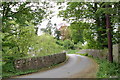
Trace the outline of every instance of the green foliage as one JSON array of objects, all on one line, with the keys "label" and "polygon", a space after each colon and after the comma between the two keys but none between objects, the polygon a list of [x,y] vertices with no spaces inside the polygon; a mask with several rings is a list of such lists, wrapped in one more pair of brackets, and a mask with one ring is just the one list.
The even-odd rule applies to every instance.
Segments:
[{"label": "green foliage", "polygon": [[65,41],[61,40],[57,40],[56,43],[65,49],[74,49],[74,42],[68,39],[64,40]]},{"label": "green foliage", "polygon": [[84,44],[82,48],[83,49],[89,49],[88,45],[86,44]]},{"label": "green foliage", "polygon": [[[45,5],[41,7],[38,6],[39,3],[21,2],[22,3],[16,2],[2,2],[2,6],[0,6],[0,14],[4,14],[2,16],[2,32],[0,32],[0,45],[2,42],[2,51],[0,51],[0,55],[2,52],[2,59],[0,57],[0,60],[4,60],[2,61],[3,73],[4,74],[8,74],[8,76],[17,72],[16,71],[14,68],[14,64],[13,63],[14,59],[18,58],[38,56],[42,56],[51,54],[60,52],[62,51],[62,47],[56,44],[56,40],[54,38],[49,35],[43,35],[38,37],[37,34],[36,36],[37,30],[36,25],[40,24],[40,23],[45,16],[46,16],[45,11],[45,7],[48,5]],[[42,3],[45,4],[47,3]],[[0,47],[1,49],[1,45]],[[1,62],[0,64],[1,66]]]},{"label": "green foliage", "polygon": [[88,56],[88,53],[86,53],[82,54],[78,53],[83,56]]},{"label": "green foliage", "polygon": [[14,73],[15,71],[14,67],[14,63],[13,60],[14,62],[13,57],[10,58],[9,56],[9,61],[5,62],[2,67],[2,72],[4,73],[5,72],[9,72]]},{"label": "green foliage", "polygon": [[[2,19],[2,33],[1,31],[2,39],[2,48],[3,60],[5,61],[9,61],[9,57],[15,57],[13,58],[18,57],[18,58],[20,57],[27,56],[27,51],[28,53],[29,47],[36,45],[34,44],[36,43],[34,43],[36,35],[35,36],[36,31],[34,26],[35,26],[39,23],[40,23],[44,16],[43,17],[43,13],[45,16],[45,13],[43,9],[41,8],[43,7],[39,8],[34,4],[38,4],[39,3],[32,4],[28,2],[18,3],[20,2],[2,2],[2,6],[0,6],[1,9],[0,10],[1,15],[3,12]],[[33,7],[35,8],[37,9],[33,9]]]},{"label": "green foliage", "polygon": [[83,49],[82,42],[78,42],[77,44],[74,44],[75,49]]},{"label": "green foliage", "polygon": [[[59,15],[63,17],[70,22],[71,22],[72,30],[71,28],[72,34],[72,40],[73,38],[74,42],[77,42],[81,40],[82,43],[83,41],[88,43],[88,48],[93,48],[102,49],[106,47],[107,47],[107,38],[106,29],[105,14],[107,14],[111,15],[110,17],[110,21],[112,25],[111,26],[113,30],[115,30],[117,31],[112,31],[112,35],[114,36],[113,40],[113,44],[120,42],[118,40],[119,31],[116,29],[116,25],[118,25],[117,28],[118,28],[119,24],[119,15],[118,17],[119,12],[119,8],[120,2],[112,2],[114,3],[108,2],[101,2],[97,3],[89,2],[91,3],[87,2],[85,3],[83,2],[68,2],[68,6],[67,6],[66,10],[61,11],[60,10]],[[85,25],[86,24],[84,20],[82,19],[86,19],[86,22],[91,24],[88,25]],[[81,22],[82,21],[84,25],[85,26],[83,29]],[[72,23],[78,23],[76,24],[72,25],[74,24]],[[105,7],[108,6],[108,8]],[[79,31],[79,32],[77,31],[78,29]],[[77,38],[78,37],[80,38]]]},{"label": "green foliage", "polygon": [[53,37],[48,34],[44,34],[42,35],[37,37],[37,38],[36,42],[35,47],[31,47],[34,49],[36,57],[37,56],[42,56],[52,54],[61,52],[63,49],[63,47],[57,44],[56,45],[56,40],[53,38],[55,37]]},{"label": "green foliage", "polygon": [[63,46],[67,49],[74,49],[74,45],[73,41],[72,41],[68,39],[66,40],[64,40]]},{"label": "green foliage", "polygon": [[[3,66],[2,72],[3,70],[3,76],[5,77],[13,75],[15,72],[15,75],[17,71],[18,75],[19,73],[20,72],[15,70],[13,61],[15,60],[13,59],[20,58],[24,57],[22,58],[37,56],[43,56],[52,54],[61,52],[63,49],[62,47],[56,44],[56,40],[51,36],[47,34],[43,34],[45,35],[38,36],[34,36],[32,37],[31,35],[31,39],[27,38],[23,38],[21,37],[23,36],[19,37],[22,38],[21,40],[19,38],[17,42],[14,41],[15,44],[19,44],[18,47],[20,47],[20,51],[23,51],[23,54],[20,54],[19,50],[18,52],[16,47],[16,46],[11,49],[9,49],[9,45],[6,50],[6,47],[3,47],[4,52],[3,55],[3,61],[2,68]],[[28,42],[26,43],[27,42],[22,43],[22,40],[24,41],[24,40]],[[28,36],[27,33],[26,36]],[[14,52],[17,51],[17,53]],[[26,40],[29,39],[28,41]],[[24,71],[23,73],[25,74]],[[34,39],[34,43],[33,41]],[[22,47],[23,45],[23,49]],[[16,49],[14,49],[15,47]],[[29,71],[28,72],[29,74]]]},{"label": "green foliage", "polygon": [[55,32],[55,38],[58,40],[60,40],[61,33],[60,32],[56,27]]},{"label": "green foliage", "polygon": [[2,37],[3,35],[2,40],[3,40],[2,44],[2,48],[3,60],[6,59],[6,56],[13,57],[20,57],[27,56],[27,54],[26,54],[28,51],[29,47],[35,44],[34,42],[35,40],[34,36],[35,38],[36,34],[35,36],[34,25],[33,27],[30,23],[30,26],[24,26],[26,27],[18,26],[16,25],[18,24],[15,25],[17,28],[17,32],[11,33],[5,32],[7,33],[2,33]]},{"label": "green foliage", "polygon": [[76,53],[80,50],[73,50],[69,49],[67,52],[67,54],[78,54]]},{"label": "green foliage", "polygon": [[[2,33],[1,31],[2,37],[2,61],[3,59],[2,63],[4,64],[2,64],[3,70],[2,68],[3,74],[6,73],[15,73],[13,61],[14,61],[14,59],[22,57],[28,56],[27,52],[28,52],[30,46],[34,45],[35,38],[36,34],[35,36],[34,25],[33,27],[30,23],[29,25],[31,26],[23,26],[25,27],[17,25],[17,23],[15,23],[15,27],[13,26],[11,26],[11,28],[12,33],[8,32],[7,32]],[[14,28],[18,28],[17,29],[16,31],[12,31]]]},{"label": "green foliage", "polygon": [[100,78],[106,78],[115,77],[116,75],[116,77],[120,76],[119,73],[119,64],[115,63],[110,63],[110,62],[106,60],[102,60],[96,59],[96,60],[99,65],[99,71],[97,73],[97,77]]},{"label": "green foliage", "polygon": [[[32,4],[29,2],[21,2],[23,3],[15,2],[8,2],[10,3],[6,2],[2,2],[2,4],[1,9],[2,7],[1,12],[3,12],[2,20],[3,24],[3,25],[9,21],[13,20],[17,23],[20,23],[21,25],[25,24],[26,21],[33,23],[35,25],[36,25],[41,22],[41,21],[43,18],[45,14],[45,12],[42,8],[41,6],[41,8],[35,5],[37,5],[40,3],[36,3]],[[34,6],[35,9],[33,9]],[[5,27],[7,27],[6,25]]]},{"label": "green foliage", "polygon": [[86,44],[81,48],[86,49],[101,49],[101,45],[98,43],[100,42],[98,42],[93,39],[92,40],[88,40],[87,43],[88,44]]},{"label": "green foliage", "polygon": [[62,40],[57,40],[56,43],[61,46],[65,45],[64,44],[64,41]]},{"label": "green foliage", "polygon": [[83,32],[86,26],[88,26],[88,24],[87,23],[79,22],[74,22],[70,25],[71,35],[71,39],[75,42],[73,43],[78,43],[80,40],[80,42],[84,42],[83,37]]},{"label": "green foliage", "polygon": [[61,40],[57,40],[56,43],[61,46],[65,49],[73,49],[71,50],[76,49],[82,49],[83,48],[82,43],[83,42],[79,42],[76,44],[74,44],[74,42],[68,39],[63,41]]},{"label": "green foliage", "polygon": [[[45,8],[49,5],[44,2],[43,4],[47,4],[43,7],[36,6],[40,3],[36,3],[24,2],[21,3],[17,2],[2,2],[2,6],[0,6],[0,14],[4,14],[2,16],[2,32],[0,32],[0,44],[2,44],[2,51],[0,51],[0,54],[2,54],[3,61],[1,62],[0,63],[0,67],[2,63],[3,69],[3,74],[5,73],[9,74],[7,76],[11,75],[11,73],[16,73],[13,66],[13,60],[17,58],[28,57],[39,56],[43,56],[55,53],[59,53],[60,52],[64,49],[85,48],[90,48],[99,49],[105,47],[107,44],[106,32],[105,25],[105,14],[111,14],[111,23],[114,31],[112,32],[113,36],[113,40],[114,44],[119,42],[118,38],[120,33],[115,25],[115,24],[119,24],[118,18],[119,19],[118,11],[119,9],[119,1],[118,3],[91,3],[73,2],[69,2],[66,10],[60,12],[60,15],[66,18],[70,20],[68,21],[72,21],[72,24],[70,25],[71,37],[72,40],[65,40],[63,41],[59,40],[60,38],[60,31],[56,30],[55,33],[57,34],[56,37],[58,40],[54,39],[51,35],[48,35],[52,33],[51,28],[52,25],[49,23],[47,28],[45,32],[49,33],[47,34],[44,34],[40,36],[36,36],[37,30],[39,28],[35,28],[36,25],[39,24],[46,15]],[[106,62],[102,64],[100,60],[101,70],[100,68],[100,73],[97,74],[101,77],[109,77],[107,76],[115,75],[118,73],[117,69],[116,64],[114,64]],[[87,23],[82,21],[81,19],[85,18],[87,20],[95,20],[95,22],[93,23]],[[113,7],[109,8],[105,8],[106,4],[107,6],[109,4],[110,6],[113,5]],[[83,46],[82,45],[83,42],[87,42],[87,44]],[[74,53],[74,51],[72,52],[70,53]],[[2,60],[1,58],[0,56],[0,60]],[[108,64],[108,67],[104,67],[107,66]]]}]

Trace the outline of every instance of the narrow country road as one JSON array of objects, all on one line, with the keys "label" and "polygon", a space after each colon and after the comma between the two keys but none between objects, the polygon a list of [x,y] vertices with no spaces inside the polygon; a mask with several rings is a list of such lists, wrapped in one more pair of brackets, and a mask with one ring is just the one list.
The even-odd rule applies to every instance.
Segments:
[{"label": "narrow country road", "polygon": [[95,78],[96,76],[96,72],[98,67],[97,63],[92,60],[92,59],[87,57],[74,54],[68,54],[69,58],[67,62],[63,65],[49,70],[41,72],[34,73],[26,75],[18,76],[13,78]]}]

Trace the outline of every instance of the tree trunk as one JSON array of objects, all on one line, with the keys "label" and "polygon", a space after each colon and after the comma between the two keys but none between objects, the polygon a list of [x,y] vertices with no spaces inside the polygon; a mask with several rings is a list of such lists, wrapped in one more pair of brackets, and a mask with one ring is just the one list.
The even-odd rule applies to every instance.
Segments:
[{"label": "tree trunk", "polygon": [[[110,17],[107,13],[105,16],[106,16],[106,25],[107,33],[108,41],[108,45],[109,57],[109,61],[112,62],[113,62],[113,58],[112,47],[112,37],[111,30]],[[108,8],[108,6],[105,7]]]}]

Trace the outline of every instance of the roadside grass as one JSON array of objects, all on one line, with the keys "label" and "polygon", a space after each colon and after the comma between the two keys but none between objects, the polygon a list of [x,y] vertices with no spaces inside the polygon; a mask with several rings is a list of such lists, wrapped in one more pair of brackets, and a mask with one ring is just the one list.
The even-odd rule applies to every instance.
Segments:
[{"label": "roadside grass", "polygon": [[[112,63],[105,59],[102,59],[94,58],[91,56],[87,55],[89,57],[95,60],[99,66],[96,76],[98,77],[96,78],[116,78],[120,77],[120,75],[119,72],[120,74],[119,68],[120,64],[114,62]],[[84,55],[82,56],[86,56],[87,53]],[[81,54],[80,53],[80,55],[81,55]]]},{"label": "roadside grass", "polygon": [[120,64],[116,63],[115,62],[111,63],[107,60],[101,59],[102,60],[98,59],[95,59],[95,60],[99,65],[99,69],[97,73],[97,77],[100,78],[115,78],[120,77],[120,75],[119,68]]},{"label": "roadside grass", "polygon": [[99,67],[97,74],[96,73],[97,78],[115,78],[120,77],[120,69],[119,71],[120,64],[113,62],[114,63],[110,63],[108,60],[104,59],[93,58],[93,57],[88,55],[88,53],[83,54],[77,53],[75,53],[81,50],[70,50],[66,53],[71,54],[76,54],[84,56],[87,56],[93,59],[98,63]]},{"label": "roadside grass", "polygon": [[79,50],[75,50],[69,49],[71,50],[66,50],[67,52],[67,54],[78,54],[75,52],[81,51],[78,49]]},{"label": "roadside grass", "polygon": [[99,68],[96,75],[98,79],[99,78],[118,78],[118,75],[120,78],[120,74],[118,73],[120,73],[119,68],[120,64],[114,62],[112,63],[105,59],[103,59],[93,58],[91,55],[90,57],[87,53],[83,55],[84,54],[80,54],[80,55],[85,56],[87,56],[93,59],[98,63],[99,67]]},{"label": "roadside grass", "polygon": [[23,71],[17,70],[14,68],[12,63],[10,64],[11,63],[7,64],[11,67],[9,67],[10,69],[9,70],[11,71],[7,71],[2,73],[2,77],[3,79],[17,76],[29,74],[39,72],[45,71],[50,69],[64,65],[67,61],[69,57],[67,56],[66,55],[66,60],[63,62],[58,64],[54,64],[49,67],[42,68],[38,69],[32,69]]}]

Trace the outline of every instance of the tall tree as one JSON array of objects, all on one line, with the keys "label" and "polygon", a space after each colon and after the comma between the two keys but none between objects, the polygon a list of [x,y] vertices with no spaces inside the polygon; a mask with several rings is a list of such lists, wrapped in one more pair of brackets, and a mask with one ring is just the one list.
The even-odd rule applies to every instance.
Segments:
[{"label": "tall tree", "polygon": [[75,44],[79,42],[80,42],[84,43],[83,34],[83,32],[85,28],[86,25],[87,27],[87,22],[86,24],[82,22],[74,22],[70,25],[71,37],[72,41],[73,40]]},{"label": "tall tree", "polygon": [[[110,19],[110,15],[108,14],[104,15],[106,16],[106,23],[107,33],[108,41],[108,45],[109,57],[109,61],[112,62],[113,62],[113,58],[112,47],[112,36],[111,31],[112,27],[111,29]],[[107,4],[106,7],[107,9],[111,7]]]},{"label": "tall tree", "polygon": [[[119,5],[118,6],[119,2],[115,3],[111,3],[95,2],[96,3],[92,2],[94,3],[90,2],[92,3],[76,2],[68,2],[68,6],[67,6],[66,10],[61,11],[60,14],[62,16],[67,20],[71,22],[77,21],[77,22],[86,20],[87,22],[91,22],[91,21],[93,22],[90,26],[88,30],[90,30],[91,34],[90,32],[90,36],[87,36],[92,38],[93,35],[96,36],[97,39],[89,41],[86,41],[91,43],[96,42],[98,45],[98,47],[103,49],[103,48],[107,47],[107,42],[106,29],[105,24],[106,26],[105,19],[105,14],[109,12],[112,16],[110,17],[115,19],[113,20],[117,20],[114,17],[119,15],[115,13],[118,13],[117,9]],[[112,6],[112,7],[107,10],[106,11],[105,4],[108,4]],[[114,28],[115,23],[112,22],[113,30]],[[116,4],[117,6],[117,7],[115,6]],[[116,35],[115,33],[114,36]]]},{"label": "tall tree", "polygon": [[[2,2],[2,5],[0,7],[0,14],[2,14],[2,33],[1,31],[2,39],[2,46],[3,58],[4,56],[6,60],[6,56],[11,57],[18,56],[18,57],[22,56],[20,57],[26,56],[29,49],[29,47],[33,46],[35,45],[34,41],[35,43],[35,37],[36,37],[35,33],[36,31],[35,26],[41,22],[45,15],[44,6],[42,7],[40,7],[39,3],[22,2]],[[13,55],[14,53],[14,56],[13,56]]]}]

